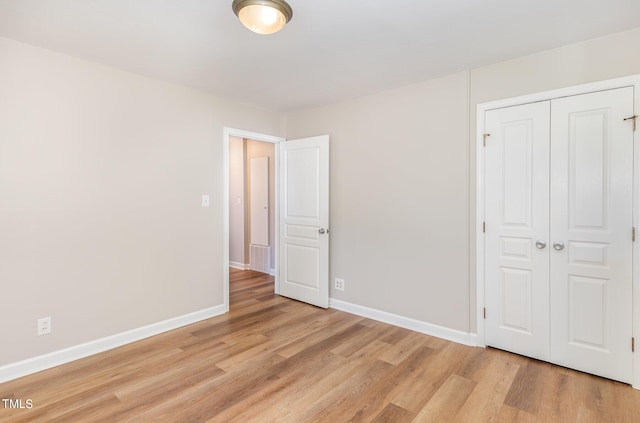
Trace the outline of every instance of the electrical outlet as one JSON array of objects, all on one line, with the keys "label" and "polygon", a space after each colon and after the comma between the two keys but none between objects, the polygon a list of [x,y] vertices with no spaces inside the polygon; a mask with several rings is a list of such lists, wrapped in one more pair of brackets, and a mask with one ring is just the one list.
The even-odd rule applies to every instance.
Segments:
[{"label": "electrical outlet", "polygon": [[337,290],[341,291],[345,291],[345,283],[344,279],[335,278],[334,287]]},{"label": "electrical outlet", "polygon": [[46,317],[38,319],[37,324],[37,335],[40,336],[45,335],[51,333],[51,317]]}]

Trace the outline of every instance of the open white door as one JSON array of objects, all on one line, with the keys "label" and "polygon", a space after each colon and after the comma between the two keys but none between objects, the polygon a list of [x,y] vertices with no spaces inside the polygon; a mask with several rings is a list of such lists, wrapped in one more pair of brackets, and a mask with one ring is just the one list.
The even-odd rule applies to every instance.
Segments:
[{"label": "open white door", "polygon": [[329,257],[329,136],[319,136],[317,137],[288,141],[280,144],[280,192],[279,197],[280,211],[279,226],[280,234],[279,293],[284,296],[324,308],[328,308],[329,296],[328,263]]}]

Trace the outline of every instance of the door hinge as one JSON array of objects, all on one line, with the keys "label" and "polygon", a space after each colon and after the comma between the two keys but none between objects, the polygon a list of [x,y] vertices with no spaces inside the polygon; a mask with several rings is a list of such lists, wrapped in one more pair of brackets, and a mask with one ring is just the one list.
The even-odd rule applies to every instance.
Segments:
[{"label": "door hinge", "polygon": [[635,339],[636,338],[632,337],[631,342],[631,346],[632,352],[635,352]]},{"label": "door hinge", "polygon": [[486,308],[487,307],[483,308],[483,316],[485,320],[486,318]]},{"label": "door hinge", "polygon": [[487,137],[489,137],[492,135],[488,133],[484,133],[486,134],[483,134],[483,147],[486,147]]},{"label": "door hinge", "polygon": [[486,233],[486,222],[483,222],[482,227],[483,234],[484,233]]},{"label": "door hinge", "polygon": [[632,242],[635,242],[636,236],[636,228],[634,227],[632,227]]},{"label": "door hinge", "polygon": [[633,127],[633,132],[635,132],[637,128],[636,127],[636,122],[638,117],[637,115],[633,115],[633,116],[626,118],[623,119],[623,121],[632,120],[633,124],[632,129]]}]

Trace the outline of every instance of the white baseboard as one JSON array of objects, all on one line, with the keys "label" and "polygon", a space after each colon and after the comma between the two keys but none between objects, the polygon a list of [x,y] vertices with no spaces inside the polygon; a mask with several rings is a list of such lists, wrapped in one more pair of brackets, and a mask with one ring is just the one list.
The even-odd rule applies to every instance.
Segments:
[{"label": "white baseboard", "polygon": [[229,261],[229,267],[236,269],[243,270],[249,270],[250,268],[250,264],[245,264],[237,262]]},{"label": "white baseboard", "polygon": [[474,334],[449,328],[402,316],[358,305],[331,298],[330,301],[330,307],[339,310],[365,317],[411,330],[458,343],[471,346],[476,346],[475,341]]},{"label": "white baseboard", "polygon": [[477,333],[470,333],[469,338],[471,346],[472,345],[480,347],[486,347],[484,344],[479,342]]},{"label": "white baseboard", "polygon": [[187,325],[226,313],[224,304],[206,309],[180,316],[117,334],[39,356],[3,366],[0,366],[0,383],[21,377],[102,352]]},{"label": "white baseboard", "polygon": [[[243,270],[250,270],[252,265],[248,264],[244,264],[230,261],[229,263],[229,267],[236,269]],[[276,271],[275,268],[271,268],[269,274],[269,275],[274,276]]]}]

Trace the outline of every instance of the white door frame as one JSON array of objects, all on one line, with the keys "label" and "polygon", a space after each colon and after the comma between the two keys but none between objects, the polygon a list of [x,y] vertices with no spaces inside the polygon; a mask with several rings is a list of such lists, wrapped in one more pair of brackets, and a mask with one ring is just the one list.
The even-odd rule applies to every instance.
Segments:
[{"label": "white door frame", "polygon": [[279,293],[279,267],[278,263],[279,255],[279,203],[278,199],[279,191],[279,143],[284,142],[286,138],[257,133],[228,127],[224,127],[223,142],[223,224],[224,228],[223,245],[223,296],[225,313],[229,311],[229,206],[229,185],[230,181],[229,172],[229,139],[231,136],[249,139],[257,141],[267,142],[275,144],[275,184],[275,202],[274,206],[275,226],[274,230],[275,240],[273,248],[275,263],[275,294]]},{"label": "white door frame", "polygon": [[[495,109],[542,101],[549,101],[557,98],[625,87],[634,87],[634,112],[640,115],[640,74],[631,76],[575,86],[533,94],[480,104],[477,105],[476,158],[476,274],[477,330],[476,345],[486,347],[485,338],[484,309],[485,305],[485,283],[484,276],[485,272],[484,259],[485,254],[484,243],[483,222],[485,221],[484,212],[484,164],[485,160],[483,147],[485,112]],[[632,336],[640,342],[640,248],[633,244],[633,332]],[[637,122],[638,129],[634,134],[633,219],[633,226],[638,228],[640,221],[640,158],[640,117]],[[633,354],[633,387],[640,390],[640,347]],[[640,242],[637,238],[636,243]]]}]

